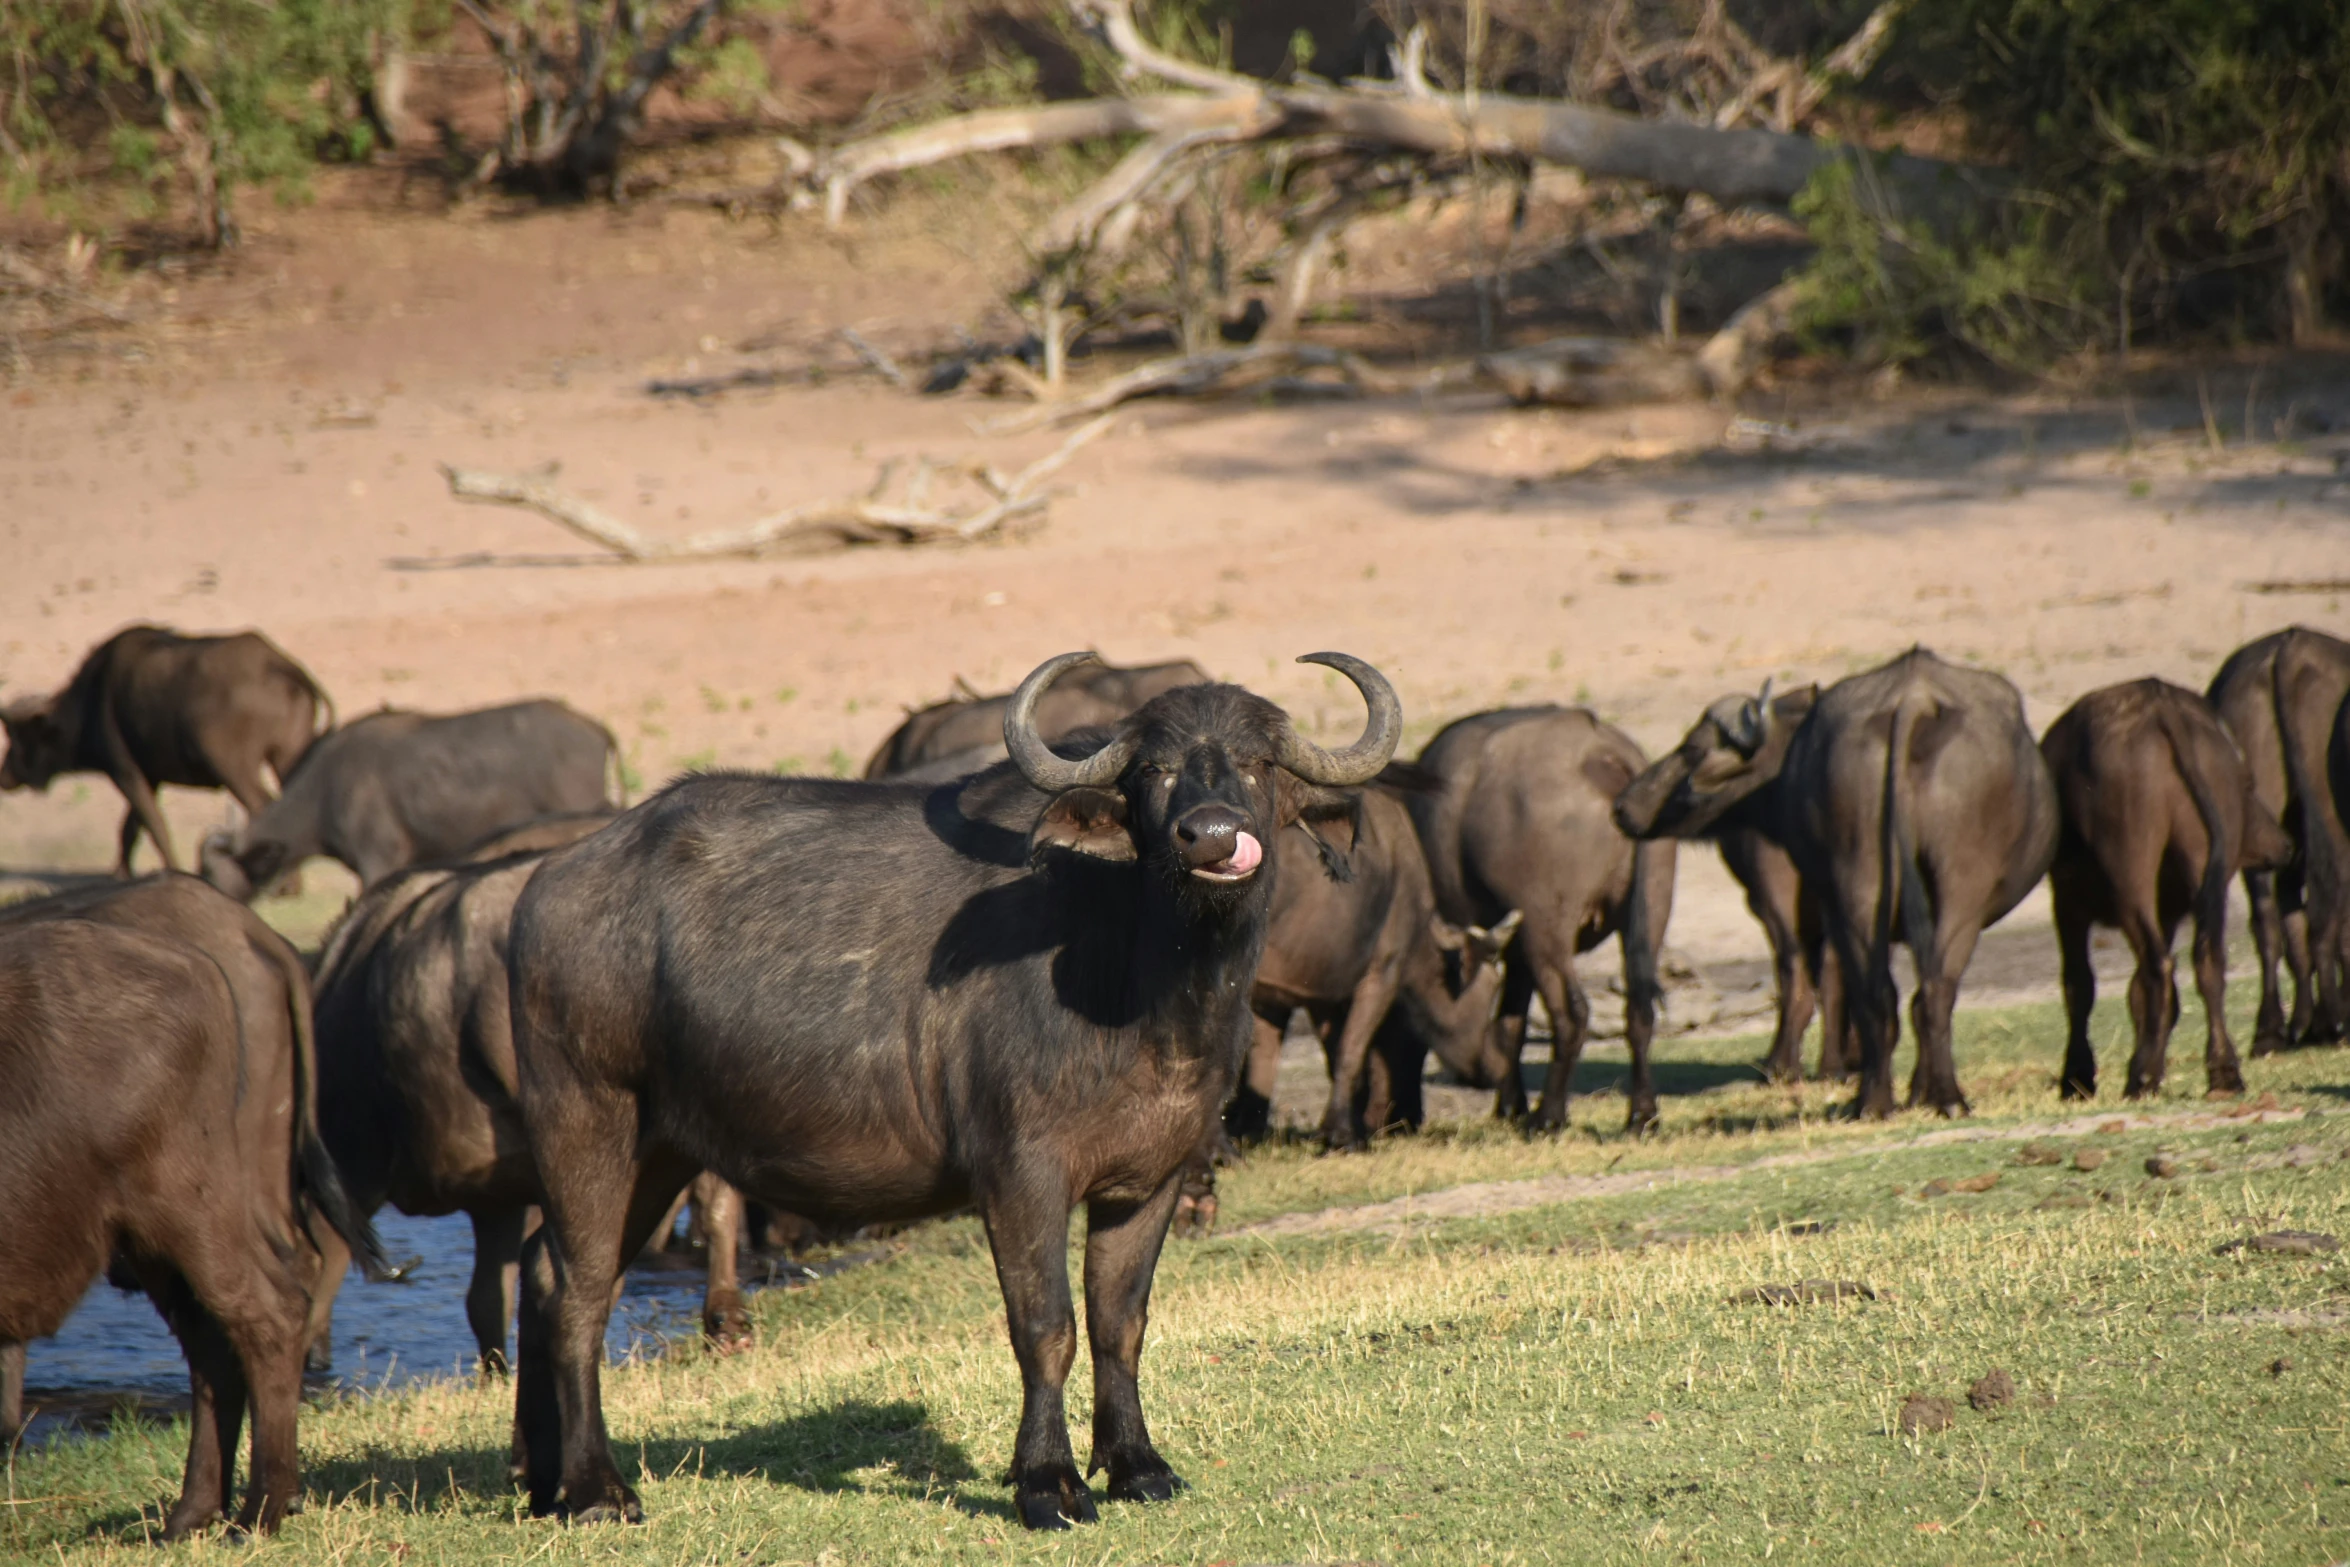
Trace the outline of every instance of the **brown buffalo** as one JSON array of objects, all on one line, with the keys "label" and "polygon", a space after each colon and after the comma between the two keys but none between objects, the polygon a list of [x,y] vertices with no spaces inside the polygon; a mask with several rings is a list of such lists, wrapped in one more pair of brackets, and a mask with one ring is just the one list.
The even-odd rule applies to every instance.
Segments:
[{"label": "brown buffalo", "polygon": [[1245,1139],[1266,1133],[1284,1028],[1293,1011],[1305,1009],[1324,1045],[1332,1081],[1321,1133],[1327,1147],[1350,1147],[1391,1126],[1417,1126],[1422,1118],[1420,1074],[1429,1050],[1464,1075],[1482,1069],[1499,983],[1498,956],[1518,927],[1513,910],[1493,930],[1453,925],[1436,912],[1428,871],[1409,813],[1395,790],[1374,786],[1308,809],[1273,845],[1279,865],[1268,940],[1252,995],[1256,1034],[1240,1087],[1224,1118],[1231,1135]]},{"label": "brown buffalo", "polygon": [[1628,1126],[1637,1132],[1654,1124],[1658,1114],[1649,1058],[1659,1000],[1658,959],[1672,902],[1676,850],[1671,840],[1636,845],[1611,821],[1610,806],[1647,762],[1634,741],[1583,708],[1533,707],[1476,714],[1445,727],[1417,759],[1433,787],[1405,795],[1429,864],[1438,911],[1456,925],[1496,926],[1515,910],[1523,922],[1505,954],[1502,992],[1482,1077],[1499,1082],[1496,1113],[1514,1119],[1527,1113],[1520,1064],[1530,1000],[1538,990],[1553,1026],[1553,1054],[1534,1125],[1552,1130],[1565,1124],[1572,1076],[1588,1035],[1590,1006],[1573,960],[1614,934],[1622,951],[1630,1064]]},{"label": "brown buffalo", "polygon": [[1982,928],[2005,914],[2040,878],[2053,858],[2059,830],[2055,791],[2012,684],[1993,674],[1956,668],[1917,647],[1886,665],[1836,683],[1786,738],[1776,704],[1754,707],[1754,725],[1714,726],[1719,736],[1672,775],[1652,773],[1617,803],[1617,820],[1633,828],[1663,832],[1680,822],[1714,820],[1742,800],[1756,825],[1789,852],[1835,956],[1861,1064],[1856,1113],[1881,1117],[1893,1111],[1892,1060],[1900,1023],[1890,948],[1908,944],[1920,975],[1911,1013],[1920,1051],[1909,1098],[1954,1115],[1966,1109],[1951,1050],[1951,1015],[1964,971]]},{"label": "brown buffalo", "polygon": [[2213,1095],[2241,1093],[2243,1081],[2224,1018],[2226,893],[2229,878],[2244,868],[2274,868],[2289,859],[2293,845],[2257,800],[2245,761],[2209,703],[2192,692],[2151,678],[2094,690],[2052,723],[2041,747],[2056,788],[2064,825],[2050,875],[2069,1024],[2062,1090],[2067,1098],[2094,1098],[2097,1067],[2088,1029],[2097,987],[2088,949],[2092,924],[2118,928],[2132,947],[2137,969],[2128,997],[2136,1041],[2125,1090],[2132,1099],[2159,1091],[2178,1006],[2172,949],[2179,923],[2192,913],[2194,971],[2207,1018],[2206,1090]]},{"label": "brown buffalo", "polygon": [[1658,760],[1629,785],[1614,809],[1620,828],[1638,837],[1714,841],[1767,937],[1777,986],[1777,1027],[1762,1069],[1772,1081],[1793,1082],[1801,1077],[1801,1041],[1816,1009],[1823,1025],[1818,1074],[1825,1079],[1845,1078],[1857,1066],[1857,1048],[1849,1034],[1836,959],[1826,947],[1816,914],[1791,855],[1772,837],[1772,826],[1763,813],[1776,796],[1767,790],[1733,799],[1726,793],[1700,794],[1682,786],[1717,758],[1735,755],[1768,772],[1783,764],[1786,747],[1818,698],[1815,686],[1771,697],[1767,680],[1761,696],[1729,696],[1712,704],[1673,752]]},{"label": "brown buffalo", "polygon": [[[1005,757],[1002,725],[1010,694],[983,695],[960,684],[956,697],[910,714],[867,761],[862,777],[875,780],[914,774],[941,781],[982,769]],[[1164,690],[1209,682],[1209,675],[1189,659],[1132,668],[1098,664],[1068,669],[1037,702],[1036,729],[1049,742],[1085,726],[1115,724]]]},{"label": "brown buffalo", "polygon": [[[515,834],[535,847],[468,864],[412,867],[363,893],[327,944],[319,964],[320,1124],[361,1213],[372,1213],[387,1202],[411,1216],[466,1212],[475,1233],[475,1263],[465,1306],[485,1373],[505,1371],[517,1260],[542,1192],[517,1103],[506,966],[509,921],[514,902],[547,851],[603,828],[606,818],[586,814],[535,823]],[[738,1344],[749,1336],[734,1263],[740,1209],[731,1192],[705,1194],[721,1211],[706,1215],[712,1238],[704,1323],[715,1341]]]},{"label": "brown buffalo", "polygon": [[118,632],[90,653],[62,692],[0,708],[9,746],[0,763],[0,790],[45,789],[58,774],[91,771],[106,773],[128,802],[119,840],[118,874],[128,878],[137,837],[144,831],[169,869],[180,863],[154,790],[161,784],[228,789],[249,816],[260,812],[272,798],[265,767],[282,783],[322,729],[333,724],[332,703],[300,665],[258,633],[192,637],[141,624]]},{"label": "brown buffalo", "polygon": [[[2327,744],[2350,690],[2350,643],[2308,628],[2294,627],[2260,638],[2229,656],[2206,693],[2244,753],[2259,802],[2292,838],[2298,851],[2288,864],[2275,870],[2247,868],[2244,879],[2263,978],[2252,1053],[2256,1056],[2294,1044],[2339,1040],[2350,1026],[2350,833],[2327,777]],[[2294,979],[2295,999],[2288,1022],[2277,981],[2280,948]]]},{"label": "brown buffalo", "polygon": [[155,1302],[187,1353],[193,1397],[191,1442],[181,1497],[165,1518],[165,1536],[178,1538],[220,1517],[232,1501],[234,1455],[249,1401],[253,1418],[251,1488],[236,1521],[241,1529],[274,1530],[298,1494],[296,1434],[306,1315],[319,1266],[308,1215],[314,1209],[368,1259],[377,1257],[372,1231],[352,1213],[308,1119],[309,1086],[299,1054],[267,1053],[267,1017],[248,1032],[231,967],[274,972],[274,957],[232,955],[229,967],[204,948],[123,924],[61,914],[0,924],[0,1162],[0,1341],[53,1334],[92,1281],[118,1257]]}]

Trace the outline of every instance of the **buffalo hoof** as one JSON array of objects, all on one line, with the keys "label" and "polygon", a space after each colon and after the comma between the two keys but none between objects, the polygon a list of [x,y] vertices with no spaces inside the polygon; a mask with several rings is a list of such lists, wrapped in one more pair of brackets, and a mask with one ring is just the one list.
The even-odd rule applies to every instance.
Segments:
[{"label": "buffalo hoof", "polygon": [[1161,1461],[1153,1467],[1143,1468],[1128,1474],[1112,1476],[1107,1493],[1111,1500],[1126,1502],[1161,1502],[1171,1500],[1179,1493],[1189,1489],[1188,1483]]},{"label": "buffalo hoof", "polygon": [[1018,1483],[1016,1502],[1024,1527],[1033,1530],[1065,1530],[1075,1523],[1094,1523],[1097,1519],[1097,1510],[1090,1490],[1072,1467],[1064,1467],[1055,1472],[1049,1471]]},{"label": "buffalo hoof", "polygon": [[706,1345],[714,1354],[731,1355],[750,1348],[754,1342],[754,1336],[740,1303],[724,1310],[705,1313],[702,1330]]},{"label": "buffalo hoof", "polygon": [[189,1507],[184,1505],[173,1509],[164,1522],[162,1538],[167,1541],[175,1541],[206,1529],[223,1518],[225,1514],[216,1506],[199,1506]]},{"label": "buffalo hoof", "polygon": [[643,1522],[643,1510],[637,1494],[615,1475],[607,1474],[581,1486],[567,1489],[561,1513],[568,1521],[579,1524],[638,1523]]},{"label": "buffalo hoof", "polygon": [[1632,1106],[1627,1119],[1627,1133],[1634,1136],[1648,1135],[1657,1131],[1661,1124],[1661,1116],[1657,1104],[1651,1101]]}]

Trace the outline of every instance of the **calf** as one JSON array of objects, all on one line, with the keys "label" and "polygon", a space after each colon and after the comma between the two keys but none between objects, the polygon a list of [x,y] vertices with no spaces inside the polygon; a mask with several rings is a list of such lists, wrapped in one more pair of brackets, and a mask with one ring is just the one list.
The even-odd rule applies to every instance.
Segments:
[{"label": "calf", "polygon": [[1226,1128],[1238,1139],[1266,1134],[1284,1029],[1294,1009],[1305,1009],[1322,1039],[1329,1063],[1330,1089],[1321,1132],[1327,1147],[1350,1148],[1392,1125],[1418,1126],[1421,1118],[1420,1072],[1430,1049],[1463,1073],[1481,1069],[1499,983],[1498,953],[1518,927],[1514,910],[1497,924],[1498,935],[1476,926],[1465,932],[1436,913],[1425,859],[1401,796],[1375,785],[1330,802],[1309,802],[1295,826],[1277,836],[1273,851],[1279,864],[1268,943],[1251,997],[1256,1033],[1241,1086],[1225,1114]]},{"label": "calf", "polygon": [[1909,1098],[1954,1115],[1967,1109],[1952,1059],[1950,1026],[1959,984],[1982,928],[2002,916],[2045,874],[2056,849],[2058,817],[2054,786],[2024,719],[2020,694],[2002,677],[1948,665],[1920,647],[1899,658],[1829,687],[1787,738],[1776,733],[1788,720],[1758,702],[1751,731],[1725,731],[1676,778],[1654,779],[1619,803],[1618,820],[1635,826],[1714,818],[1743,799],[1768,836],[1789,852],[1838,964],[1862,1070],[1855,1113],[1883,1117],[1893,1111],[1892,1060],[1900,1024],[1890,947],[1908,944],[1920,975],[1911,1011],[1919,1050]]},{"label": "calf", "polygon": [[[910,714],[868,760],[862,776],[872,781],[917,773],[932,781],[944,781],[986,768],[1007,755],[1002,740],[1003,718],[1010,694],[982,695],[965,687],[956,697]],[[1124,667],[1101,664],[1070,669],[1038,700],[1036,729],[1049,743],[1081,727],[1117,722],[1163,691],[1210,681],[1206,672],[1188,659],[1153,665]]]},{"label": "calf", "polygon": [[[533,825],[533,848],[466,865],[408,868],[362,894],[329,940],[319,964],[320,1125],[361,1212],[371,1214],[387,1202],[411,1216],[465,1212],[474,1231],[474,1268],[465,1304],[485,1375],[505,1372],[517,1260],[542,1190],[516,1098],[516,1070],[509,1016],[506,952],[513,903],[549,849],[584,838],[604,825],[604,817],[576,816]],[[714,1342],[738,1344],[748,1338],[732,1244],[737,1224],[713,1222],[704,1324]]]},{"label": "calf", "polygon": [[253,1416],[251,1488],[236,1521],[241,1529],[272,1531],[299,1494],[295,1437],[306,1315],[319,1258],[304,1239],[310,1207],[371,1260],[374,1236],[350,1208],[310,1122],[306,1062],[263,1053],[264,1034],[246,1033],[235,979],[208,950],[121,924],[61,915],[0,924],[0,1166],[0,1340],[18,1341],[55,1332],[91,1282],[119,1256],[157,1305],[188,1355],[193,1401],[190,1448],[181,1497],[165,1518],[164,1535],[176,1539],[222,1516],[232,1499],[233,1457],[249,1400]]},{"label": "calf", "polygon": [[62,692],[0,708],[9,745],[0,763],[0,790],[44,789],[61,773],[93,771],[106,774],[128,802],[119,837],[117,875],[128,878],[136,841],[143,830],[169,869],[179,866],[173,840],[154,791],[159,784],[228,789],[249,816],[260,813],[271,798],[264,767],[282,781],[294,769],[334,710],[323,692],[301,666],[257,632],[193,637],[138,624],[118,632],[90,653]]},{"label": "calf", "polygon": [[[2292,627],[2258,639],[2229,656],[2206,693],[2246,757],[2257,800],[2293,839],[2297,853],[2279,869],[2248,867],[2243,874],[2263,981],[2252,1051],[2256,1057],[2294,1044],[2338,1040],[2350,1026],[2350,831],[2328,780],[2327,743],[2350,691],[2350,643],[2308,628]],[[2295,998],[2289,1022],[2282,1005],[2277,973],[2280,948],[2294,980]]]},{"label": "calf", "polygon": [[1682,787],[1713,758],[1735,754],[1768,772],[1783,764],[1785,749],[1818,697],[1816,686],[1771,697],[1767,680],[1760,696],[1728,696],[1712,704],[1675,749],[1633,779],[1613,807],[1620,829],[1640,839],[1663,837],[1713,841],[1766,935],[1777,984],[1777,1024],[1763,1071],[1771,1081],[1794,1082],[1801,1076],[1801,1041],[1816,1009],[1823,1023],[1818,1074],[1826,1080],[1848,1076],[1858,1060],[1849,1032],[1835,957],[1826,949],[1814,908],[1791,856],[1775,839],[1765,808],[1777,800],[1769,789],[1733,799],[1726,793],[1695,794]]},{"label": "calf", "polygon": [[1435,787],[1405,797],[1429,863],[1438,912],[1457,925],[1495,925],[1514,909],[1523,921],[1504,956],[1503,984],[1486,1071],[1499,1082],[1496,1114],[1522,1119],[1527,1104],[1520,1066],[1530,999],[1539,990],[1554,1033],[1553,1055],[1533,1125],[1548,1130],[1565,1126],[1572,1076],[1587,1038],[1590,1008],[1573,960],[1614,934],[1622,949],[1630,1068],[1628,1126],[1635,1132],[1654,1125],[1658,1115],[1649,1058],[1659,998],[1658,959],[1672,903],[1676,846],[1669,840],[1637,844],[1610,819],[1611,804],[1647,760],[1631,739],[1580,708],[1532,707],[1476,714],[1446,726],[1417,760]]},{"label": "calf", "polygon": [[2128,1000],[2136,1037],[2125,1093],[2134,1099],[2159,1091],[2178,1007],[2172,948],[2179,923],[2192,912],[2194,973],[2206,1014],[2205,1085],[2212,1096],[2242,1093],[2243,1081],[2224,1018],[2226,890],[2230,877],[2247,867],[2271,869],[2288,861],[2294,846],[2256,798],[2247,765],[2209,703],[2193,693],[2152,678],[2094,690],[2052,723],[2041,744],[2062,813],[2062,830],[2050,877],[2070,1030],[2061,1087],[2066,1098],[2094,1098],[2097,1065],[2088,1032],[2097,987],[2088,949],[2092,924],[2120,928],[2137,961]]},{"label": "calf", "polygon": [[600,724],[551,699],[441,717],[387,709],[325,735],[286,781],[282,796],[256,815],[239,838],[216,834],[203,845],[204,878],[239,899],[250,899],[310,856],[325,854],[345,864],[369,887],[403,866],[457,857],[491,835],[547,815],[604,812],[614,808],[618,759],[612,736]]},{"label": "calf", "polygon": [[1016,690],[1002,721],[1011,764],[939,786],[722,775],[686,778],[540,867],[515,908],[509,966],[523,1116],[545,1185],[547,1223],[526,1249],[517,1400],[534,1510],[611,1519],[641,1512],[613,1460],[600,1406],[600,1348],[618,1274],[698,1169],[712,1168],[750,1196],[823,1221],[904,1219],[976,1206],[991,1242],[1025,1394],[1010,1474],[1021,1521],[1045,1529],[1096,1514],[1070,1448],[1061,1390],[1078,1344],[1067,1271],[1069,1214],[1086,1205],[1086,1329],[1094,1351],[1094,1467],[1107,1467],[1112,1498],[1163,1501],[1182,1484],[1149,1439],[1137,1376],[1150,1286],[1184,1168],[1229,1093],[1249,1038],[1250,998],[1278,874],[1265,846],[1297,816],[1299,785],[1358,787],[1387,764],[1401,728],[1400,704],[1377,671],[1341,654],[1314,655],[1355,681],[1372,713],[1363,739],[1333,754],[1302,738],[1278,707],[1232,685],[1187,686],[1159,694],[1095,745],[1049,747],[1033,716],[1041,694],[1088,653],[1050,659]]}]

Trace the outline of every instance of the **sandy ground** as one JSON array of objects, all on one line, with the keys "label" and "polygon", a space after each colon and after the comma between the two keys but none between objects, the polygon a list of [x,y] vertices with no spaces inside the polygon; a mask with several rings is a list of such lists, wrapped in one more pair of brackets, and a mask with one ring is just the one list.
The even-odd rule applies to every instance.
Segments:
[{"label": "sandy ground", "polygon": [[[90,645],[127,621],[264,630],[317,673],[348,717],[385,704],[445,710],[552,692],[610,723],[646,786],[690,765],[845,771],[954,676],[1000,688],[1055,651],[1090,645],[1121,661],[1189,656],[1286,704],[1313,733],[1350,736],[1361,710],[1341,682],[1289,660],[1331,646],[1376,660],[1402,691],[1415,745],[1448,718],[1504,702],[1588,702],[1653,750],[1723,691],[1844,676],[1918,643],[2015,679],[2038,726],[2091,687],[2152,672],[2200,689],[2227,650],[2292,620],[2350,633],[2339,580],[2350,566],[2350,432],[2350,414],[2350,366],[2338,358],[2203,366],[2110,397],[1887,391],[1827,412],[1763,394],[1743,411],[1695,405],[1594,412],[1512,410],[1487,393],[1279,406],[1261,400],[1135,405],[1074,463],[1043,527],[1001,545],[629,567],[531,514],[451,500],[435,465],[559,469],[559,483],[656,534],[699,531],[864,487],[891,458],[1026,463],[1060,436],[981,437],[973,422],[1004,410],[975,397],[915,398],[859,375],[688,401],[646,396],[649,377],[850,361],[841,326],[910,354],[964,326],[995,333],[1004,247],[945,210],[909,206],[834,235],[795,218],[777,231],[683,210],[386,218],[333,201],[258,217],[250,250],[226,270],[153,285],[149,329],[35,361],[0,391],[0,701],[60,684]],[[0,799],[0,872],[103,868],[121,806],[91,778]],[[1761,939],[1709,850],[1686,853],[1672,941],[1722,997],[1757,998]],[[1973,999],[2046,991],[2054,969],[2037,899],[1986,944]],[[183,852],[230,811],[222,795],[172,794]]]}]

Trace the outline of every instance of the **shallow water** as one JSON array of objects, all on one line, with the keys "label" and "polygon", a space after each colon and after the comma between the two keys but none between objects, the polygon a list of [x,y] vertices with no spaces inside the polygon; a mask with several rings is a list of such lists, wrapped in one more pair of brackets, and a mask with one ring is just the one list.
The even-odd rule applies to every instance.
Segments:
[{"label": "shallow water", "polygon": [[[473,1375],[478,1357],[462,1304],[472,1267],[471,1225],[462,1214],[419,1220],[385,1209],[375,1217],[384,1252],[396,1265],[416,1256],[424,1259],[398,1283],[368,1284],[354,1269],[334,1302],[332,1382],[345,1387],[377,1387],[435,1377]],[[176,1341],[143,1293],[120,1291],[100,1280],[57,1335],[28,1346],[28,1408],[50,1407],[35,1419],[27,1439],[36,1442],[104,1415],[112,1405],[129,1401],[151,1411],[186,1407],[188,1375]],[[667,1340],[698,1331],[704,1276],[698,1267],[632,1269],[606,1335],[611,1358],[657,1353]],[[746,1288],[755,1270],[746,1257]]]}]

